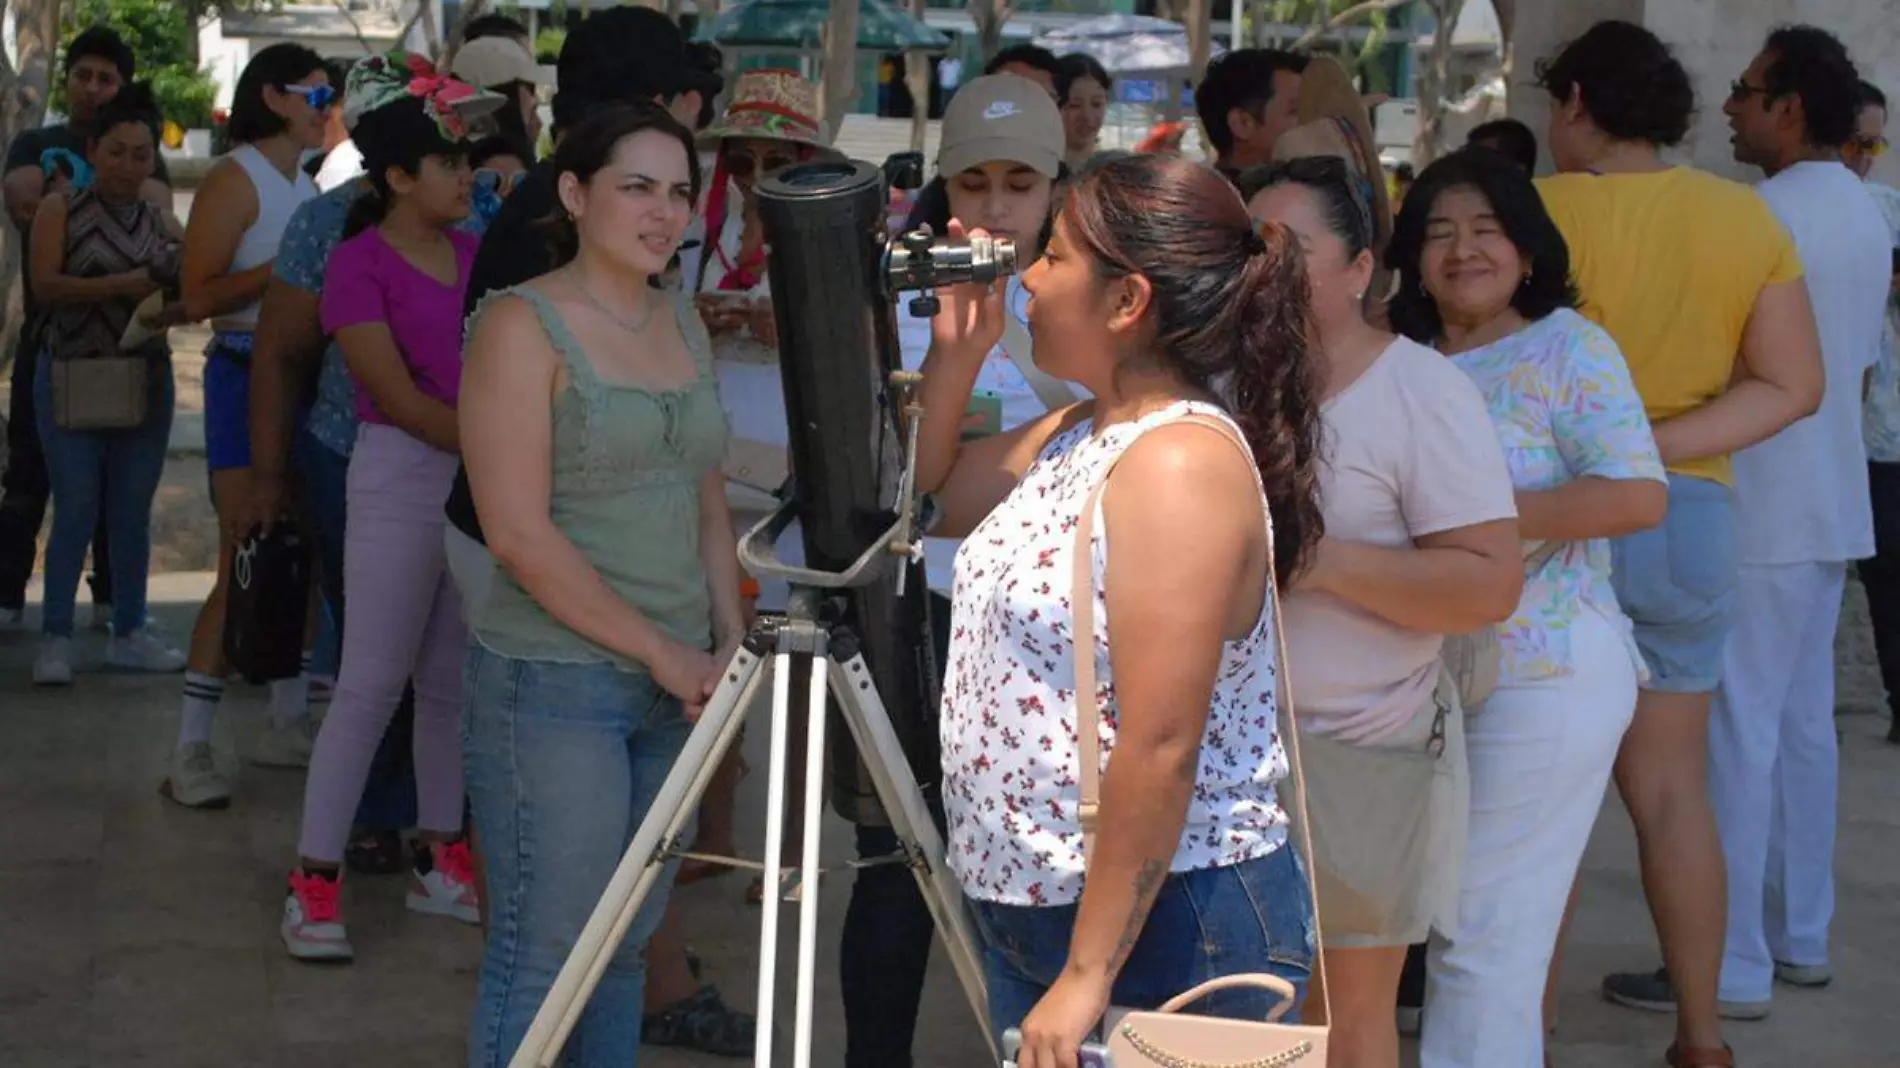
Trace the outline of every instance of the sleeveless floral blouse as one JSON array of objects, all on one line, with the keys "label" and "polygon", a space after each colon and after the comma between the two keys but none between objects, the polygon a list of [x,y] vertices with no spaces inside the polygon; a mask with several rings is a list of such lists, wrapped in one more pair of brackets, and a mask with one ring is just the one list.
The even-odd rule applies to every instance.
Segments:
[{"label": "sleeveless floral blouse", "polygon": [[[963,541],[956,558],[953,620],[941,722],[950,864],[971,898],[1010,905],[1065,905],[1079,900],[1085,867],[1080,822],[1070,564],[1080,510],[1109,464],[1149,429],[1188,413],[1232,422],[1212,405],[1185,401],[1095,435],[1089,420],[1052,439],[1009,496]],[[1263,603],[1258,624],[1244,640],[1227,644],[1212,694],[1195,786],[1171,871],[1234,865],[1269,853],[1285,842],[1287,817],[1277,801],[1276,784],[1289,773],[1278,731],[1276,644],[1269,601]],[[1116,738],[1117,715],[1104,588],[1108,545],[1098,503],[1092,546],[1097,602],[1093,643],[1102,714],[1092,728],[1099,731],[1104,771],[1110,766]]]}]

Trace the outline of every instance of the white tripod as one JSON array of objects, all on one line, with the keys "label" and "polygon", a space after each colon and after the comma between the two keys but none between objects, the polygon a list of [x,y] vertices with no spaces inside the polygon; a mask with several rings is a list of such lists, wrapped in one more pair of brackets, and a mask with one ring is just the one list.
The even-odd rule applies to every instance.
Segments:
[{"label": "white tripod", "polygon": [[[826,592],[860,587],[885,577],[890,562],[916,556],[910,470],[907,462],[897,520],[844,572],[812,571],[782,564],[771,549],[796,515],[788,501],[743,538],[739,555],[750,573],[793,583],[786,617],[760,619],[734,657],[515,1054],[510,1068],[552,1068],[602,974],[668,859],[683,852],[680,834],[738,732],[768,672],[773,682],[763,874],[768,897],[762,913],[755,1067],[771,1065],[779,919],[773,887],[779,885],[791,682],[795,660],[810,665],[801,873],[793,1068],[810,1067],[818,903],[819,857],[828,697],[841,711],[902,849],[899,860],[911,868],[966,995],[987,1037],[990,1033],[981,964],[959,886],[946,865],[943,845],[852,633],[819,617]],[[898,372],[892,385],[910,385],[915,377]]]}]

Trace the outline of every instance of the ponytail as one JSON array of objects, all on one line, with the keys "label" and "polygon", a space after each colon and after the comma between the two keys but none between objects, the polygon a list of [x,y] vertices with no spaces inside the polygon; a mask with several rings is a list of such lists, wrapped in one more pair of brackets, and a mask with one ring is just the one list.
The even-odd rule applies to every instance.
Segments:
[{"label": "ponytail", "polygon": [[1314,333],[1310,320],[1309,285],[1297,239],[1280,224],[1268,224],[1247,241],[1247,261],[1231,282],[1232,295],[1218,324],[1238,358],[1229,382],[1229,407],[1253,451],[1264,485],[1275,535],[1276,581],[1285,588],[1310,558],[1324,528],[1318,500],[1318,473],[1321,457],[1320,391],[1311,344]]},{"label": "ponytail", "polygon": [[1257,231],[1235,189],[1216,171],[1178,156],[1138,155],[1110,161],[1081,175],[1068,193],[1064,213],[1068,231],[1089,251],[1095,271],[1106,276],[1140,275],[1150,283],[1155,354],[1186,383],[1219,396],[1249,442],[1261,475],[1275,537],[1276,582],[1284,588],[1305,566],[1324,531],[1317,493],[1322,431],[1308,281],[1302,252],[1291,232],[1276,224]]},{"label": "ponytail", "polygon": [[387,214],[391,198],[386,177],[380,173],[371,173],[363,176],[371,188],[352,204],[346,217],[343,233],[344,241],[353,238],[366,230],[381,223]]}]

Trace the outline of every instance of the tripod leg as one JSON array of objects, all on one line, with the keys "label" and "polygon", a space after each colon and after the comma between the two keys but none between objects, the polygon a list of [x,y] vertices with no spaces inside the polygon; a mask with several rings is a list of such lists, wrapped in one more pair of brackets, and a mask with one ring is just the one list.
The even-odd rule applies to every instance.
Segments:
[{"label": "tripod leg", "polygon": [[735,656],[683,748],[565,963],[511,1060],[509,1068],[553,1068],[607,966],[662,869],[668,851],[692,813],[723,756],[735,740],[761,680],[762,660],[742,648]]},{"label": "tripod leg", "polygon": [[850,728],[893,829],[908,854],[910,864],[948,956],[991,1049],[993,1062],[1002,1060],[989,1021],[986,987],[975,935],[960,888],[946,862],[947,853],[890,722],[867,665],[860,655],[843,662],[830,661],[836,702]]},{"label": "tripod leg", "polygon": [[803,892],[800,897],[794,1054],[794,1068],[810,1068],[819,894],[820,822],[823,814],[825,743],[827,720],[827,686],[830,660],[821,654],[811,660],[810,696],[807,735],[803,848],[801,861]]},{"label": "tripod leg", "polygon": [[[774,1032],[776,974],[776,957],[778,949],[780,861],[784,831],[784,798],[793,654],[782,650],[775,655],[772,673],[772,703],[767,770],[766,833],[763,860],[764,893],[762,903],[754,1065],[769,1065]],[[816,887],[807,886],[808,894]]]}]

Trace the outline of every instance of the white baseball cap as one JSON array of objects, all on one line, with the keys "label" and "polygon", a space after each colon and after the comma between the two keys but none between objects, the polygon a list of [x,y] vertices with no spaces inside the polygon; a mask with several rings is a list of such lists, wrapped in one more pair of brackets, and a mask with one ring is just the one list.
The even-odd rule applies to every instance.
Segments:
[{"label": "white baseball cap", "polygon": [[466,43],[457,51],[451,63],[449,72],[451,76],[476,88],[491,88],[516,82],[523,82],[537,86],[552,84],[551,76],[520,43],[510,38],[497,36],[480,38]]}]

